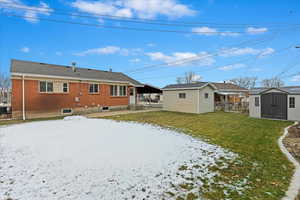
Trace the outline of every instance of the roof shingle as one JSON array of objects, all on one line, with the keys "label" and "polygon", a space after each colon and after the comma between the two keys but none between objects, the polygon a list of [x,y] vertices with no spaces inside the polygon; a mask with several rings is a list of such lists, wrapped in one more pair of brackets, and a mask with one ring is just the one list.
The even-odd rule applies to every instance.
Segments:
[{"label": "roof shingle", "polygon": [[141,83],[133,79],[122,73],[118,72],[114,72],[98,70],[93,69],[83,68],[76,67],[76,71],[74,72],[71,66],[66,66],[50,64],[36,62],[17,60],[13,59],[11,62],[11,73],[31,74],[35,75],[54,76],[67,77],[71,78],[86,79],[98,80],[105,81],[124,82],[130,83],[134,85],[142,85]]}]

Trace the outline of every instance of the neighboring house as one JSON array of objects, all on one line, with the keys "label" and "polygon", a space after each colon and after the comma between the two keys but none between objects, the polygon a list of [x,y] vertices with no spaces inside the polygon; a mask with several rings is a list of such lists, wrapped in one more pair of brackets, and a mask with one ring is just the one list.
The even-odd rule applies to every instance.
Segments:
[{"label": "neighboring house", "polygon": [[122,73],[109,71],[105,71],[83,68],[79,68],[75,66],[64,66],[35,62],[16,60],[11,60],[11,67],[12,91],[12,109],[13,117],[18,117],[29,118],[45,116],[56,116],[61,114],[65,114],[77,112],[98,111],[112,109],[126,108],[131,104],[136,104],[137,95],[136,90],[137,87],[144,87],[141,83],[129,77]]},{"label": "neighboring house", "polygon": [[162,89],[163,91],[163,99],[164,97],[163,106],[163,110],[174,111],[192,113],[200,113],[215,112],[217,103],[221,102],[228,103],[235,101],[242,101],[242,97],[245,98],[248,94],[248,90],[235,85],[230,83],[220,83],[200,82],[195,83],[187,84],[178,84],[168,85]]},{"label": "neighboring house", "polygon": [[300,120],[300,86],[289,86],[291,87],[271,88],[256,88],[250,91],[249,104],[249,111],[250,117],[261,118],[265,118],[278,119],[298,121]]}]

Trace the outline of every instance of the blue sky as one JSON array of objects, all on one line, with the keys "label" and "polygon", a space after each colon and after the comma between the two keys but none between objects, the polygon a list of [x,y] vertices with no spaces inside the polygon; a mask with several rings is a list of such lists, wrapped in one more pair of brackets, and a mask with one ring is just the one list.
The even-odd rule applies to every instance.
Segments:
[{"label": "blue sky", "polygon": [[[106,70],[111,67],[114,71],[123,72],[142,82],[162,87],[167,84],[175,83],[177,77],[183,76],[185,72],[192,71],[198,75],[194,78],[206,81],[223,81],[238,77],[251,76],[256,76],[260,79],[269,78],[284,72],[281,76],[287,85],[300,85],[300,50],[293,47],[300,44],[299,34],[300,30],[300,4],[298,0],[253,0],[249,1],[241,0],[150,0],[105,0],[93,1],[87,0],[57,1],[0,0],[0,12],[0,71],[9,74],[10,58],[65,65],[69,65],[75,61],[78,66]],[[126,17],[153,20],[165,20],[161,23],[192,22],[195,24],[184,27],[129,23],[121,20]],[[52,19],[117,27],[115,29],[50,22],[44,19]],[[148,32],[117,29],[124,27],[184,31],[184,33]],[[111,21],[98,15],[109,15],[123,17],[118,20]],[[73,13],[73,16],[63,15],[56,15],[57,11]],[[75,15],[80,12],[93,18],[81,18]],[[182,59],[187,59],[192,62],[183,62]],[[150,66],[156,64],[165,64],[156,66]]]}]

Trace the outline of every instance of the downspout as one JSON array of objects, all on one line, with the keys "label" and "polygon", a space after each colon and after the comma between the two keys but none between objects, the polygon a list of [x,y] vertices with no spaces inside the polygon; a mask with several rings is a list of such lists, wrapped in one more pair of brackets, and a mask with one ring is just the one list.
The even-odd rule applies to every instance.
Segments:
[{"label": "downspout", "polygon": [[25,85],[24,79],[24,75],[22,75],[22,110],[23,120],[26,120],[25,113],[25,88],[24,83]]}]

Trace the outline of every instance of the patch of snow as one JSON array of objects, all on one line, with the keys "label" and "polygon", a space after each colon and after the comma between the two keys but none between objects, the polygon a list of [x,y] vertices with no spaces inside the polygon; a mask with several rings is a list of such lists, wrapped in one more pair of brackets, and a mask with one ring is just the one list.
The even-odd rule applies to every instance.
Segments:
[{"label": "patch of snow", "polygon": [[64,117],[63,121],[64,120],[83,120],[87,119],[87,118],[83,116],[79,116],[73,115],[75,116],[68,116]]},{"label": "patch of snow", "polygon": [[[83,200],[100,199],[104,200],[117,199],[176,199],[177,195],[185,195],[191,192],[178,186],[181,184],[189,184],[193,185],[192,191],[199,195],[199,189],[206,182],[211,181],[213,177],[218,176],[218,172],[209,169],[215,166],[221,168],[236,159],[237,155],[222,148],[204,142],[174,131],[153,126],[134,123],[118,122],[110,120],[96,119],[90,119],[72,116],[61,120],[37,122],[14,125],[0,128],[0,197],[10,197],[14,199],[28,199],[32,200],[49,199]],[[170,196],[166,191],[175,194]]]}]

